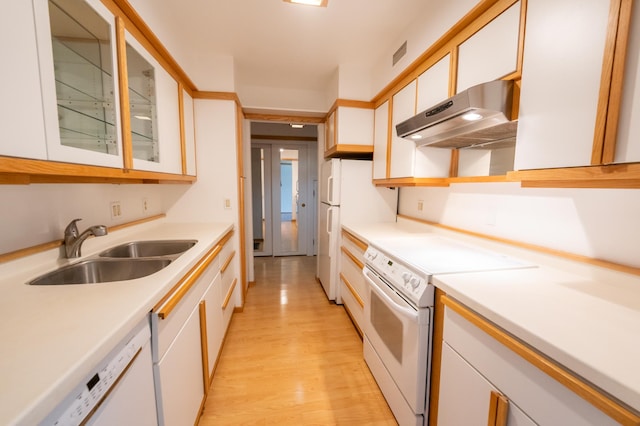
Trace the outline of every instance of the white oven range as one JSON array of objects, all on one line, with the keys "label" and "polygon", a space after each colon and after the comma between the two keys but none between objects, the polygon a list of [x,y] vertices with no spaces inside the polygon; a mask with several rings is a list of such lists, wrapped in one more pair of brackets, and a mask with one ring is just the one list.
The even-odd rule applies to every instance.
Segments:
[{"label": "white oven range", "polygon": [[364,311],[364,357],[397,420],[400,425],[427,425],[428,417],[434,302],[435,289],[431,282],[432,275],[531,267],[535,265],[488,250],[434,234],[422,234],[418,236],[391,238],[372,241],[366,252],[363,273],[368,284],[367,295]]}]

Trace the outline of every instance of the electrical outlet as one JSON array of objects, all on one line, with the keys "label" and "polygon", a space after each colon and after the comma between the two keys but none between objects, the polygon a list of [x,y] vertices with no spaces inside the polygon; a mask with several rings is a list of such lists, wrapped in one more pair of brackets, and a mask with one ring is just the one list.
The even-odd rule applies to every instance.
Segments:
[{"label": "electrical outlet", "polygon": [[231,209],[231,200],[229,199],[224,199],[224,209]]},{"label": "electrical outlet", "polygon": [[142,209],[143,213],[148,213],[148,212],[150,208],[150,204],[148,198],[147,199],[146,197],[142,199]]},{"label": "electrical outlet", "polygon": [[420,211],[418,212],[423,211],[423,202],[424,204],[423,200],[419,200],[417,204],[417,210]]},{"label": "electrical outlet", "polygon": [[119,201],[114,201],[110,203],[110,211],[111,219],[115,219],[121,216],[122,214],[121,206]]}]

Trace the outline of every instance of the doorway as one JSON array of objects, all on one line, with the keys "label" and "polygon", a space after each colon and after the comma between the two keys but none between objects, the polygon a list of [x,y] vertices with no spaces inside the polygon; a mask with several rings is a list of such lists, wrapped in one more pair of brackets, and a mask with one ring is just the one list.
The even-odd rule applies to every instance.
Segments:
[{"label": "doorway", "polygon": [[315,179],[311,177],[312,172],[311,161],[315,158],[316,144],[274,141],[269,143],[252,142],[251,147],[251,157],[253,246],[254,256],[314,255],[315,235],[314,229],[316,204],[316,193],[313,189]]}]

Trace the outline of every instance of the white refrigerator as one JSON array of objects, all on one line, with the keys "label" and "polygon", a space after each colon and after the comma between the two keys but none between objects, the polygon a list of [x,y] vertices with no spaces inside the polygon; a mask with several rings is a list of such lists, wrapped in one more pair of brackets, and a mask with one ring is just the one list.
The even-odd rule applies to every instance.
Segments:
[{"label": "white refrigerator", "polygon": [[372,162],[368,160],[331,159],[322,164],[320,170],[320,192],[318,254],[318,271],[317,275],[329,300],[341,303],[339,275],[339,267],[341,236],[341,223],[369,223],[396,222],[398,190],[384,187],[375,187],[372,182]]}]

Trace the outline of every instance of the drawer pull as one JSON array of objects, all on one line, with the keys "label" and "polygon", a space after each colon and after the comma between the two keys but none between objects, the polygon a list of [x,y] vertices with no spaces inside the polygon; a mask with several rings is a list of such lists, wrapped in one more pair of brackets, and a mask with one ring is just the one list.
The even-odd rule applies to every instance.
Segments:
[{"label": "drawer pull", "polygon": [[350,258],[350,260],[354,262],[356,266],[358,266],[359,270],[364,268],[364,264],[353,254],[345,247],[343,246],[342,245],[341,250],[344,254]]},{"label": "drawer pull", "polygon": [[340,272],[340,277],[342,281],[343,281],[358,304],[363,308],[364,308],[364,303],[362,299],[355,290],[351,284],[345,276],[341,273]]}]

